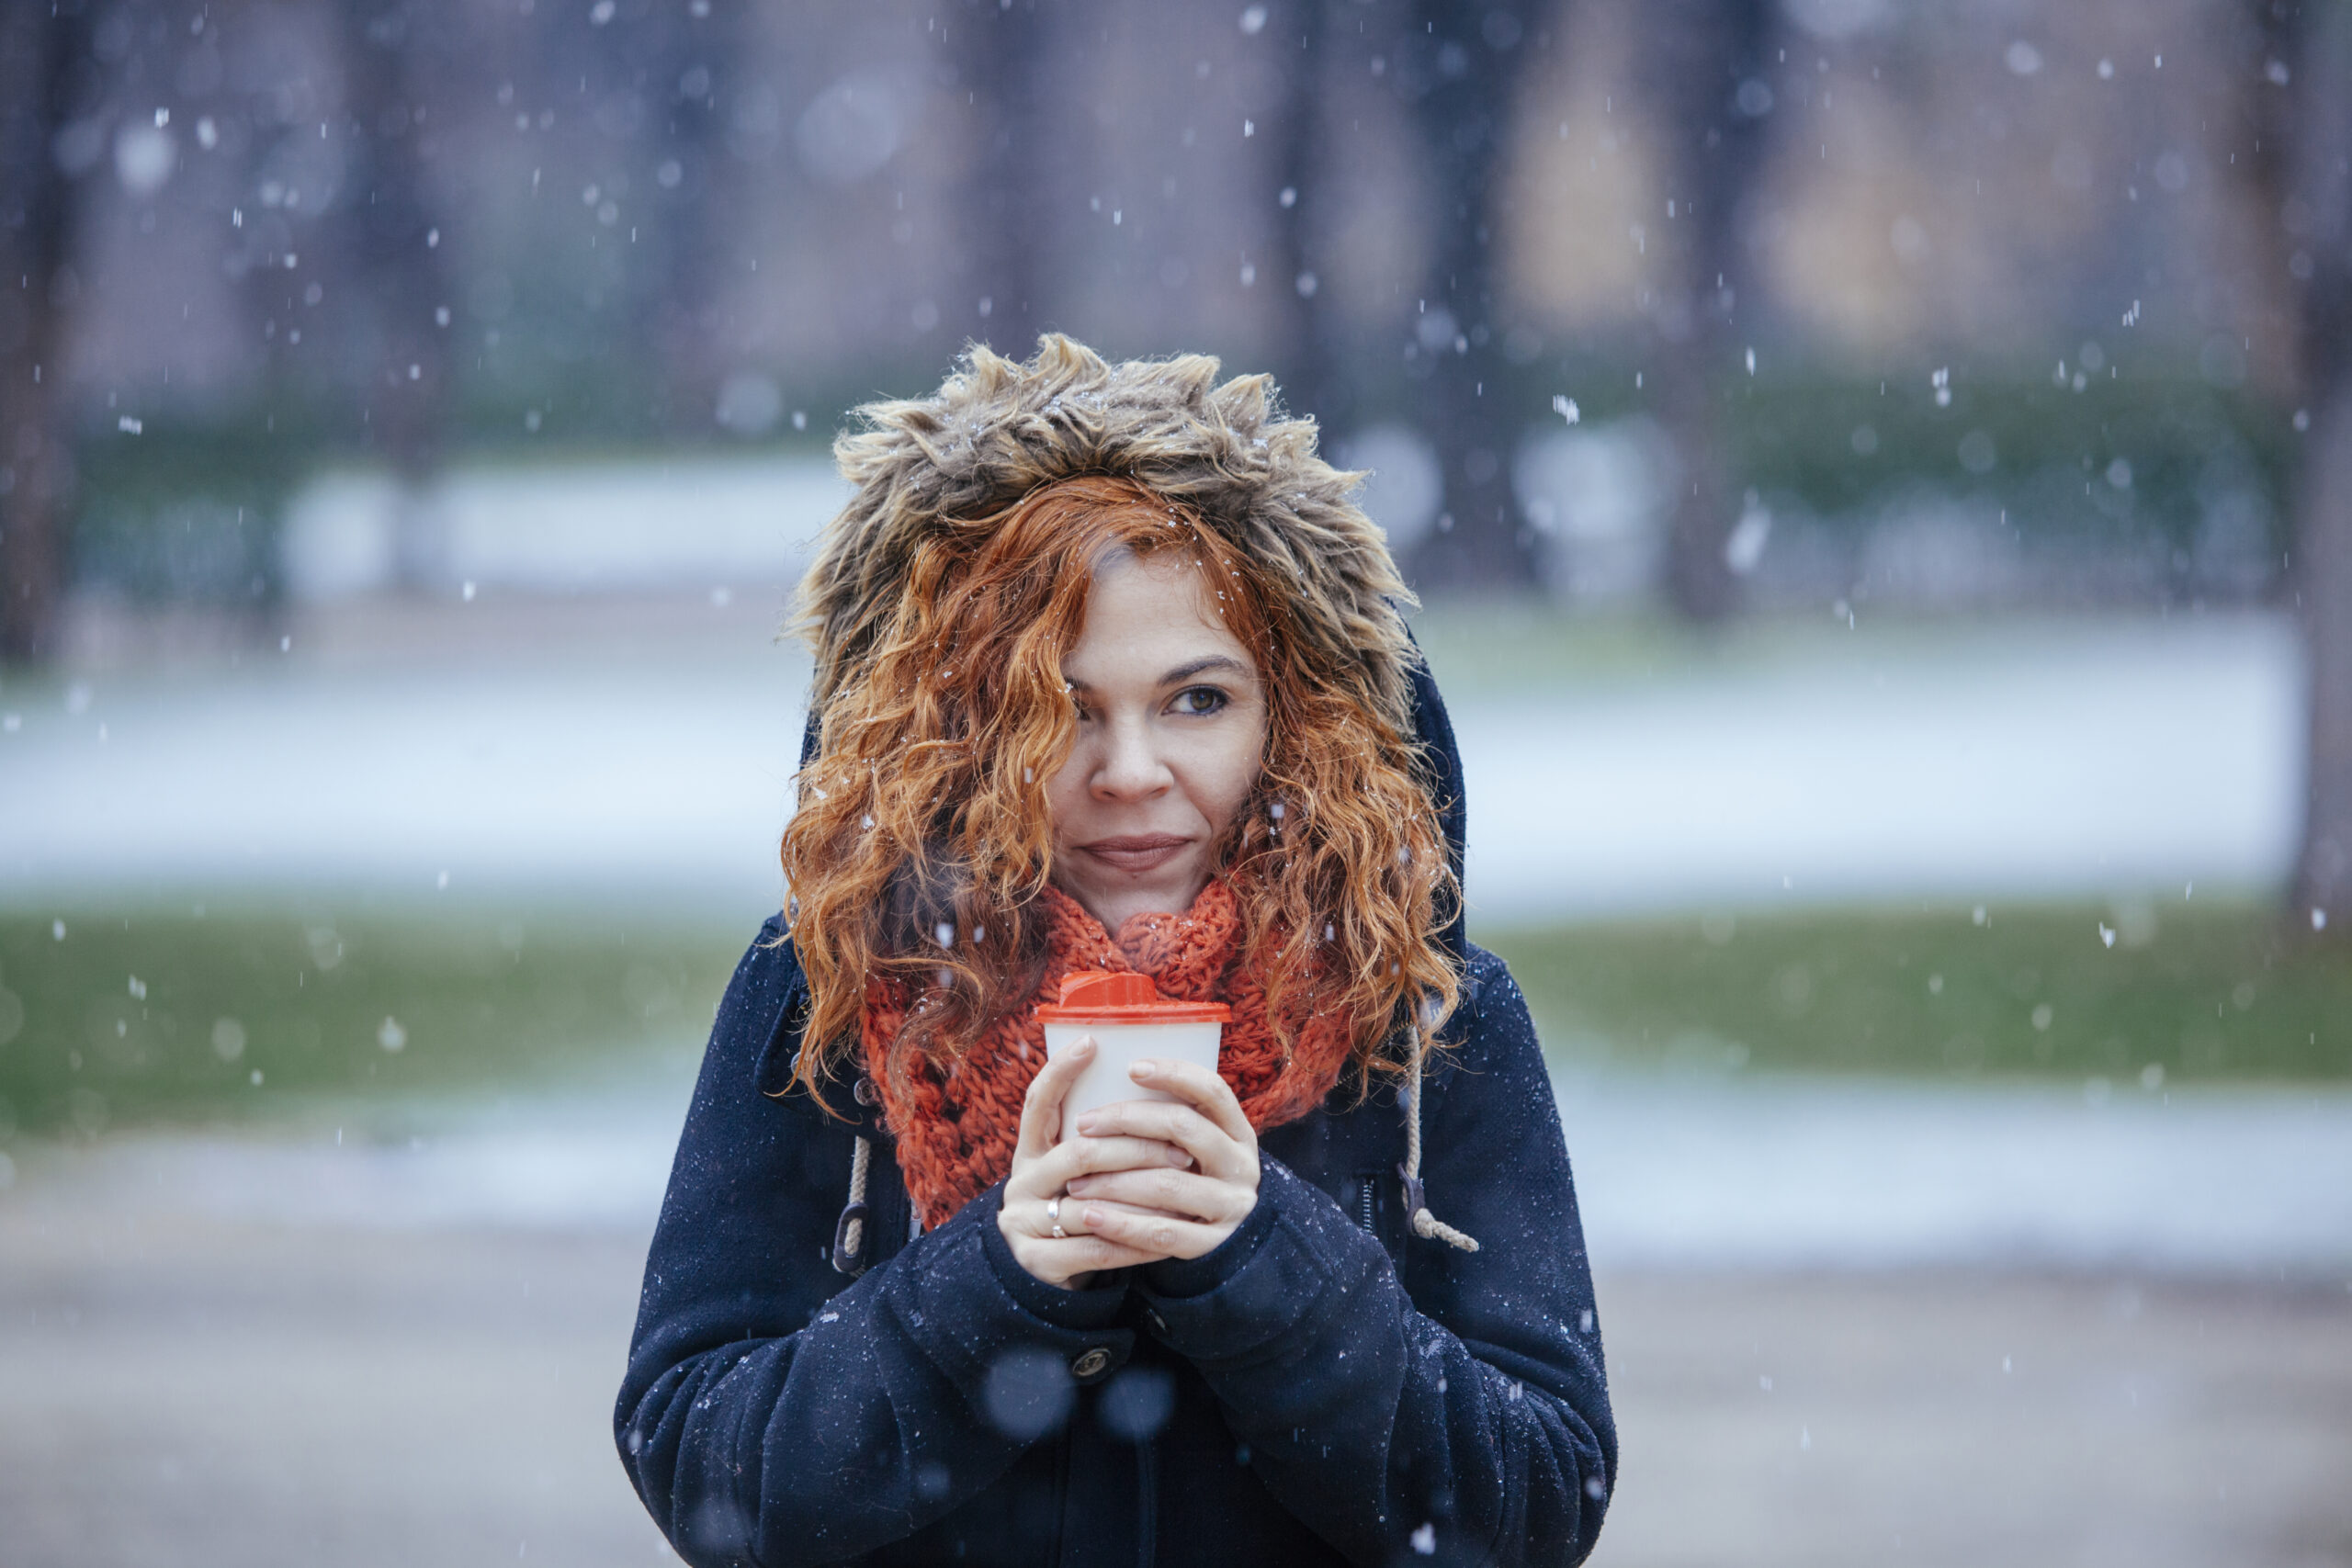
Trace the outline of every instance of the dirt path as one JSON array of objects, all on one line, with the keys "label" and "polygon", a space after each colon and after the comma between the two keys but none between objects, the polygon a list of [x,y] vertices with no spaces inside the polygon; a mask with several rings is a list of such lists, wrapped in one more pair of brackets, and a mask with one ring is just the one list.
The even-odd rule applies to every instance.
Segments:
[{"label": "dirt path", "polygon": [[[0,1512],[10,1568],[514,1563],[638,1564],[668,1560],[612,1456],[605,1426],[634,1305],[640,1237],[433,1230],[374,1232],[45,1211],[0,1205]],[[1601,1564],[1764,1564],[2309,1565],[2352,1562],[2352,1297],[2341,1289],[1915,1273],[1869,1276],[1627,1276],[1604,1280],[1602,1300],[1628,1458]]]},{"label": "dirt path", "polygon": [[1604,1280],[1601,1298],[1626,1456],[1616,1508],[1594,1562],[1612,1565],[1724,1564],[2014,1564],[2045,1568],[2342,1565],[2352,1554],[2352,1295],[2336,1289],[1924,1273],[1871,1277],[1642,1277]]},{"label": "dirt path", "polygon": [[633,1315],[642,1244],[619,1238],[234,1228],[177,1220],[67,1236],[0,1223],[0,1509],[10,1568],[120,1568],[164,1563],[244,1568],[549,1562],[583,1565],[673,1561],[628,1488],[610,1444],[607,1415]]}]

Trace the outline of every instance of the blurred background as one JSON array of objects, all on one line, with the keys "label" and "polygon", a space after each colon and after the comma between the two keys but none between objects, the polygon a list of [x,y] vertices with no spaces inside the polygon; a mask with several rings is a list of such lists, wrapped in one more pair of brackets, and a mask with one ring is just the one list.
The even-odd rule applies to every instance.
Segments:
[{"label": "blurred background", "polygon": [[662,1562],[606,1429],[650,1229],[708,1018],[741,945],[771,909],[808,667],[775,634],[814,536],[842,498],[827,446],[854,403],[933,388],[967,341],[1023,355],[1050,329],[1119,356],[1202,350],[1278,378],[1366,491],[1426,603],[1414,623],[1453,705],[1469,771],[1473,933],[1510,958],[1544,1026],[1586,1211],[1627,1457],[1598,1563],[2352,1563],[2352,9],[2317,0],[1281,0],[1268,5],[968,0],[799,8],[718,0],[29,0],[0,8],[0,1472],[9,1564]]}]

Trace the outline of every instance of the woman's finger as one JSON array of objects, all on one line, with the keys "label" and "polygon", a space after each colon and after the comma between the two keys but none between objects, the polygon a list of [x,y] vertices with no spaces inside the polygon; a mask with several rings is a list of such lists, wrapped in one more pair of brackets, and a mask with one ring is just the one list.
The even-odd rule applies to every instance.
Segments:
[{"label": "woman's finger", "polygon": [[1215,1070],[1195,1063],[1148,1058],[1132,1064],[1131,1075],[1137,1083],[1171,1095],[1196,1109],[1237,1142],[1254,1144],[1254,1134],[1230,1085]]},{"label": "woman's finger", "polygon": [[1213,1122],[1189,1105],[1161,1100],[1127,1100],[1092,1109],[1082,1117],[1080,1131],[1082,1138],[1103,1139],[1124,1138],[1155,1140],[1180,1147],[1205,1175],[1229,1179],[1248,1179],[1254,1188],[1255,1144],[1240,1145]]},{"label": "woman's finger", "polygon": [[[1039,1238],[1059,1239],[1086,1234],[1080,1216],[1082,1205],[1074,1198],[1065,1193],[1042,1199],[1024,1201],[1020,1206],[1022,1229]],[[1062,1228],[1064,1236],[1055,1237],[1054,1226],[1058,1224]]]},{"label": "woman's finger", "polygon": [[1161,1212],[1134,1209],[1106,1201],[1088,1201],[1083,1215],[1092,1239],[1153,1258],[1195,1258],[1208,1253],[1234,1232],[1234,1224],[1215,1224],[1182,1219]]},{"label": "woman's finger", "polygon": [[1092,1137],[1080,1135],[1065,1141],[1023,1168],[1020,1192],[1016,1194],[1009,1184],[1008,1195],[1048,1197],[1066,1190],[1070,1182],[1089,1174],[1123,1169],[1163,1169],[1191,1163],[1189,1153],[1162,1140],[1120,1136]]},{"label": "woman's finger", "polygon": [[1073,1182],[1061,1212],[1066,1228],[1072,1228],[1085,1201],[1109,1201],[1139,1210],[1152,1210],[1210,1223],[1235,1221],[1244,1216],[1254,1204],[1254,1192],[1238,1183],[1223,1181],[1185,1169],[1117,1171],[1082,1177]]},{"label": "woman's finger", "polygon": [[1024,1099],[1017,1138],[1016,1156],[1039,1158],[1053,1147],[1059,1134],[1063,1104],[1071,1085],[1095,1055],[1098,1048],[1091,1036],[1083,1036],[1066,1051],[1053,1056],[1033,1079]]}]

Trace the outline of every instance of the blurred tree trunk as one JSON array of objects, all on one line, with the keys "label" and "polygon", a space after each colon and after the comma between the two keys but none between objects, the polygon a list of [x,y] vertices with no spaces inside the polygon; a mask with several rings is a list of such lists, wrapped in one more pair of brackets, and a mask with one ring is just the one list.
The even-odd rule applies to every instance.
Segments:
[{"label": "blurred tree trunk", "polygon": [[2277,146],[2276,212],[2289,248],[2289,273],[2298,290],[2304,429],[2294,490],[2293,585],[2311,668],[2310,750],[2304,833],[2291,897],[2298,919],[2325,910],[2335,937],[2352,928],[2352,7],[2327,0],[2261,5],[2267,38],[2277,52],[2257,64],[2273,85],[2272,60],[2286,70],[2286,92],[2261,100],[2279,106],[2267,119]]},{"label": "blurred tree trunk", "polygon": [[1739,219],[1765,153],[1774,8],[1771,0],[1654,0],[1640,12],[1640,80],[1657,123],[1667,187],[1652,218],[1680,273],[1658,288],[1654,316],[1656,355],[1645,368],[1657,415],[1682,467],[1668,532],[1668,584],[1672,602],[1687,617],[1710,622],[1737,607],[1737,582],[1724,549],[1738,510],[1725,447],[1724,390],[1747,347],[1737,328],[1737,308],[1747,279]]},{"label": "blurred tree trunk", "polygon": [[1496,310],[1503,282],[1498,252],[1505,215],[1508,146],[1517,83],[1553,7],[1530,0],[1487,7],[1422,0],[1409,10],[1394,71],[1410,101],[1428,159],[1436,230],[1430,270],[1413,322],[1420,424],[1441,464],[1442,491],[1438,525],[1412,553],[1410,575],[1417,586],[1442,590],[1526,587],[1535,581],[1533,551],[1512,490],[1510,463],[1522,426],[1507,398],[1513,373],[1504,358]]},{"label": "blurred tree trunk", "polygon": [[698,13],[690,6],[659,5],[631,22],[644,39],[643,57],[651,62],[648,89],[658,130],[644,164],[653,171],[652,187],[638,205],[656,216],[648,223],[641,245],[653,253],[633,299],[638,341],[650,344],[663,378],[662,425],[690,438],[710,432],[728,365],[719,312],[729,232],[725,218],[753,193],[730,189],[737,163],[727,155],[727,106],[736,101],[741,67],[752,46],[750,7],[735,0]]},{"label": "blurred tree trunk", "polygon": [[974,336],[1011,357],[1027,358],[1039,333],[1048,326],[1039,257],[1050,240],[1045,195],[1053,175],[1044,108],[1047,99],[1051,37],[1045,0],[967,0],[955,15],[950,46],[959,54],[961,77],[972,96],[978,145],[978,175],[971,193]]},{"label": "blurred tree trunk", "polygon": [[73,66],[86,54],[89,15],[78,0],[0,4],[0,658],[25,661],[52,654],[63,581],[62,523],[73,486],[73,464],[57,404],[62,330],[58,295],[71,227],[70,186],[51,150],[68,114]]},{"label": "blurred tree trunk", "polygon": [[446,75],[437,53],[455,19],[436,15],[422,0],[343,0],[339,7],[347,107],[354,127],[347,243],[352,275],[372,309],[380,359],[363,401],[372,443],[388,459],[402,491],[397,552],[402,576],[413,586],[435,576],[440,550],[423,494],[442,457],[454,390],[448,288],[440,262],[442,237],[425,183],[428,84]]},{"label": "blurred tree trunk", "polygon": [[1285,404],[1292,413],[1316,418],[1326,447],[1354,426],[1357,415],[1336,322],[1317,262],[1316,226],[1329,208],[1329,184],[1336,161],[1322,114],[1324,88],[1335,51],[1352,59],[1357,52],[1332,25],[1331,8],[1348,0],[1291,0],[1266,28],[1284,89],[1271,127],[1276,152],[1271,169],[1275,187],[1266,195],[1275,214],[1274,244],[1261,285],[1271,288],[1279,325],[1273,354]]}]

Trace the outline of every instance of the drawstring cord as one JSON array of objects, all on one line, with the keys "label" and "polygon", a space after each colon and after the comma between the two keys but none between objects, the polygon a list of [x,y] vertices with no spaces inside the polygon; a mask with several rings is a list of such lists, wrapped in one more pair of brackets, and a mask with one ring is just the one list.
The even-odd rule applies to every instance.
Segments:
[{"label": "drawstring cord", "polygon": [[[831,1257],[831,1265],[837,1271],[854,1277],[862,1274],[868,1206],[866,1201],[872,1153],[872,1141],[862,1133],[854,1138],[851,1180],[847,1201],[837,1220]],[[853,1097],[860,1106],[873,1107],[880,1098],[869,1077],[860,1076],[854,1087]]]},{"label": "drawstring cord", "polygon": [[831,1266],[841,1273],[854,1276],[863,1272],[864,1235],[868,1211],[866,1196],[872,1149],[870,1140],[861,1134],[855,1138],[848,1201],[838,1217],[831,1251]]},{"label": "drawstring cord", "polygon": [[1428,1206],[1424,1187],[1419,1176],[1422,1149],[1421,1106],[1424,1063],[1428,1043],[1428,1034],[1416,1029],[1406,1091],[1407,1157],[1397,1168],[1403,1183],[1406,1208],[1413,1232],[1426,1239],[1441,1241],[1464,1252],[1476,1253],[1481,1248],[1476,1239],[1438,1219]]}]

